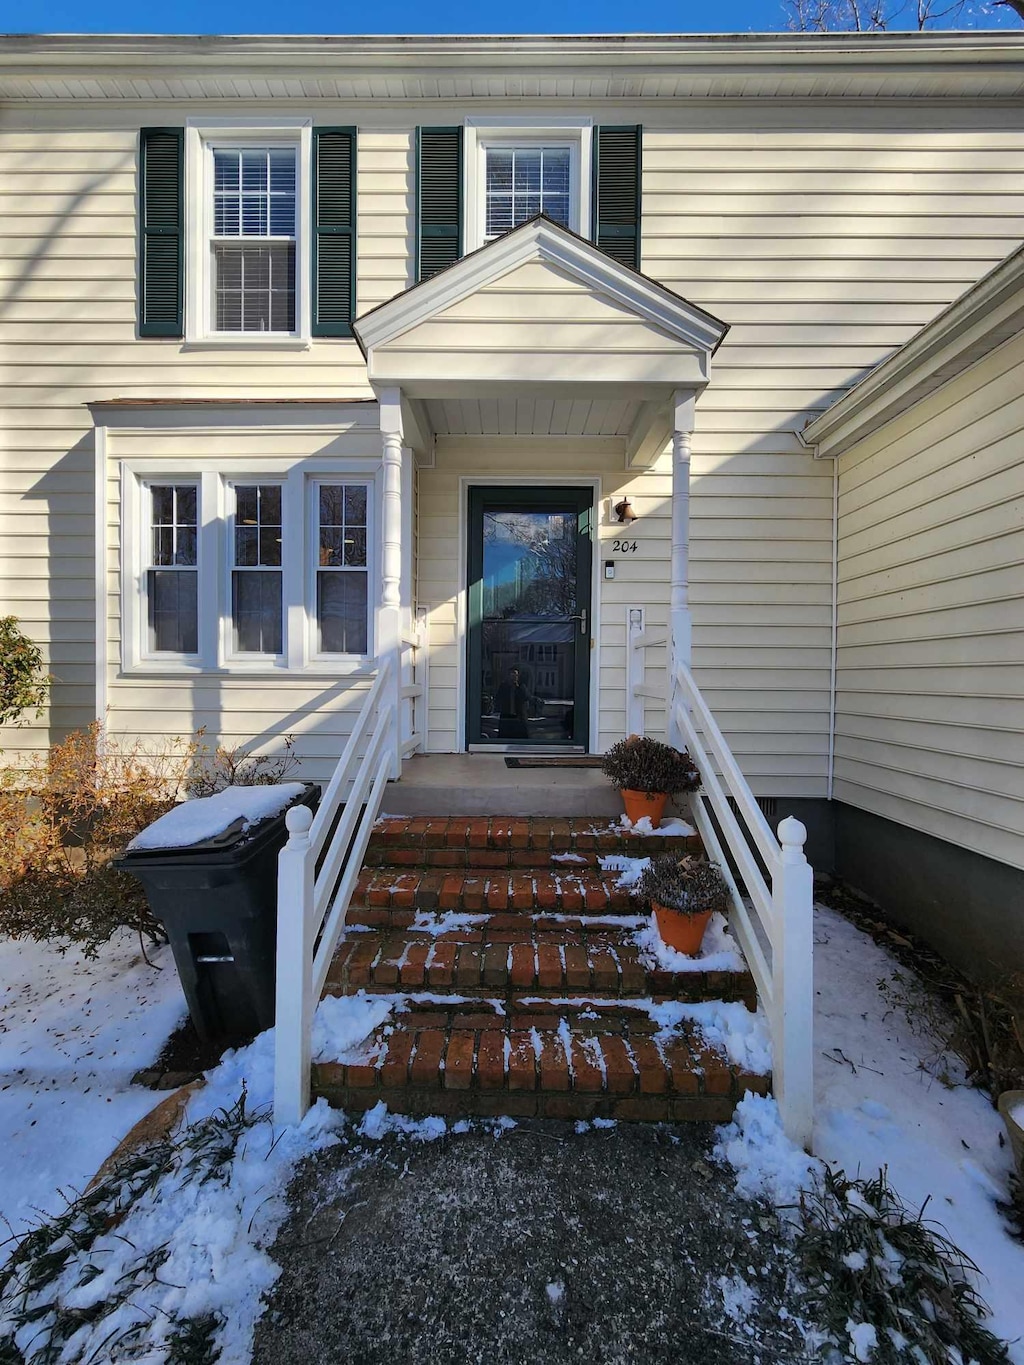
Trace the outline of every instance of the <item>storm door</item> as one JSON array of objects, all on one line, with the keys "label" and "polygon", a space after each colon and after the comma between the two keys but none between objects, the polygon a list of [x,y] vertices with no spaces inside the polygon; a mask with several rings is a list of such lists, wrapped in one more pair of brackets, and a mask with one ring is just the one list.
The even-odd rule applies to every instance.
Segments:
[{"label": "storm door", "polygon": [[467,691],[467,739],[469,746],[587,750],[589,732],[593,491],[579,488],[506,488],[476,487],[469,490]]}]

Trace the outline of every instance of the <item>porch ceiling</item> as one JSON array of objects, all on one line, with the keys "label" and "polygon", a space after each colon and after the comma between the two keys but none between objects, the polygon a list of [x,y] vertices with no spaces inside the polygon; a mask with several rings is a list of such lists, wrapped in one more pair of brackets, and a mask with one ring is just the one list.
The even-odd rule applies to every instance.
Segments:
[{"label": "porch ceiling", "polygon": [[575,234],[542,217],[525,224],[360,318],[353,329],[366,357],[369,378],[378,394],[400,395],[417,440],[428,443],[436,435],[621,437],[630,463],[652,463],[670,436],[670,410],[676,393],[698,394],[709,383],[711,359],[728,326],[663,286],[624,265]]}]

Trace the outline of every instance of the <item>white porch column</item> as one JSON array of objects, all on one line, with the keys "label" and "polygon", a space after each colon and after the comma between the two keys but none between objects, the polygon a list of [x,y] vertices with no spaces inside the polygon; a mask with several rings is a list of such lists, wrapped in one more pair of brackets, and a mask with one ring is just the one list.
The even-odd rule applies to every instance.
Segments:
[{"label": "white porch column", "polygon": [[378,656],[381,662],[391,661],[391,675],[386,698],[392,706],[394,719],[390,778],[394,780],[400,779],[402,763],[402,646],[403,624],[402,583],[403,461],[411,456],[402,443],[403,431],[399,390],[386,390],[380,394],[380,425],[383,438],[383,481],[381,582],[382,586],[378,625]]},{"label": "white porch column", "polygon": [[672,397],[672,517],[669,678],[669,743],[682,748],[682,737],[674,717],[675,676],[679,665],[690,666],[692,651],[692,619],[689,601],[689,505],[691,441],[694,424],[694,408],[695,396],[692,391],[676,390]]}]

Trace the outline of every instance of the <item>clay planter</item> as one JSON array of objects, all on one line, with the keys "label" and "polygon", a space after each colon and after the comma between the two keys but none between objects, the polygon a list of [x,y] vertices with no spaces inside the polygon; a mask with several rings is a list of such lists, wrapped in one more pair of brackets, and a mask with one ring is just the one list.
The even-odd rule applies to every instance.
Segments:
[{"label": "clay planter", "polygon": [[998,1095],[997,1106],[1006,1127],[1019,1179],[1024,1180],[1024,1115],[1019,1119],[1013,1117],[1011,1111],[1018,1109],[1024,1110],[1024,1090],[1010,1090]]},{"label": "clay planter", "polygon": [[668,797],[667,793],[649,793],[624,787],[621,792],[626,815],[633,825],[645,817],[649,818],[653,829],[659,827]]},{"label": "clay planter", "polygon": [[652,901],[651,906],[660,936],[666,945],[687,956],[696,956],[699,952],[704,935],[712,915],[712,911],[708,911],[690,914]]}]

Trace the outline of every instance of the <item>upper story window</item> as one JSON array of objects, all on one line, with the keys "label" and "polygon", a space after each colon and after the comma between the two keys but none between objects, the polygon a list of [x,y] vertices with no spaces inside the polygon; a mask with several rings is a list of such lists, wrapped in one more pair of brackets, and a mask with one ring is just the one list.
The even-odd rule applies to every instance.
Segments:
[{"label": "upper story window", "polygon": [[236,332],[294,334],[296,326],[296,275],[298,150],[294,147],[226,147],[213,145],[210,149],[212,164],[212,233],[210,241],[210,271],[212,330],[219,333]]},{"label": "upper story window", "polygon": [[589,231],[592,128],[588,120],[468,119],[465,125],[465,178],[464,251],[471,251],[542,213],[573,231],[585,234]]},{"label": "upper story window", "polygon": [[489,241],[541,213],[566,226],[571,226],[572,197],[577,181],[572,145],[484,143],[483,151],[485,162],[485,239]]}]

